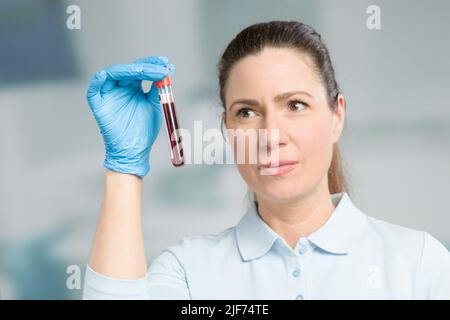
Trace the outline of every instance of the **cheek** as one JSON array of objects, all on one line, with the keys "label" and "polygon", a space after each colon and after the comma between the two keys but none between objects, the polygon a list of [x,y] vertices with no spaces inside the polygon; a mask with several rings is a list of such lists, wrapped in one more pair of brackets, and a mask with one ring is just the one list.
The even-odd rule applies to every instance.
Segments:
[{"label": "cheek", "polygon": [[310,121],[305,121],[299,125],[297,124],[296,134],[291,135],[292,142],[294,143],[300,155],[304,167],[309,171],[306,172],[317,173],[322,173],[327,170],[331,161],[333,145],[332,143],[331,128],[331,121],[325,116],[320,116],[313,119],[307,119]]},{"label": "cheek", "polygon": [[236,164],[256,164],[258,159],[258,130],[253,128],[245,128],[247,129],[240,128],[236,130],[235,128],[231,128],[227,133],[227,137],[231,148],[233,152],[234,158]]},{"label": "cheek", "polygon": [[254,169],[251,165],[245,164],[236,164],[236,166],[238,170],[240,175],[243,179],[248,185],[253,187],[256,183],[257,186],[257,182],[256,182],[258,178],[255,172],[255,167]]},{"label": "cheek", "polygon": [[232,127],[228,133],[227,137],[231,148],[236,166],[240,174],[244,179],[245,181],[250,182],[255,179],[255,174],[257,171],[258,151],[258,146],[257,133],[258,131],[253,128]]}]

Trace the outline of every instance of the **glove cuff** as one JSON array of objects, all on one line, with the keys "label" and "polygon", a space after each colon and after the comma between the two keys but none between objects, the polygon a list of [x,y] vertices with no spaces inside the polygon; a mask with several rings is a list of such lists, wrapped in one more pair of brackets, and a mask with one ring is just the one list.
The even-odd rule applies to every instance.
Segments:
[{"label": "glove cuff", "polygon": [[150,165],[148,163],[144,164],[128,163],[124,163],[114,160],[106,158],[104,161],[104,167],[108,169],[113,171],[125,173],[132,174],[136,175],[142,178],[146,176],[150,169]]}]

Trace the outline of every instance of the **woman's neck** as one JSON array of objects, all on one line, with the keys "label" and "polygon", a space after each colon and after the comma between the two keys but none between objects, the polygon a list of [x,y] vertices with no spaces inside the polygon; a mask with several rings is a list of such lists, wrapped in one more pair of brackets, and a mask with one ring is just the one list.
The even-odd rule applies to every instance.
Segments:
[{"label": "woman's neck", "polygon": [[320,187],[294,201],[287,203],[274,203],[258,197],[258,212],[262,219],[294,249],[299,239],[307,236],[322,226],[329,218],[335,209],[329,193],[328,188]]}]

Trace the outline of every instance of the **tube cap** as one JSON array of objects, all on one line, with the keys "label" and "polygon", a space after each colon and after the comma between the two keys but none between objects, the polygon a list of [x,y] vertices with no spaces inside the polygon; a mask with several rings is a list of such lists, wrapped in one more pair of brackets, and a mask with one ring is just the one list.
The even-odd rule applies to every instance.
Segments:
[{"label": "tube cap", "polygon": [[170,76],[168,76],[162,80],[158,81],[155,82],[155,86],[158,88],[160,88],[164,86],[170,86],[172,84],[172,80],[171,80]]}]

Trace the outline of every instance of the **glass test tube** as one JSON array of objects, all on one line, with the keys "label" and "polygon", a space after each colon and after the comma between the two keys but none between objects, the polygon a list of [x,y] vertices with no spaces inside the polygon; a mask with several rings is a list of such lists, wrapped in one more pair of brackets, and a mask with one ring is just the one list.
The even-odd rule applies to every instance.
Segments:
[{"label": "glass test tube", "polygon": [[168,76],[160,81],[155,82],[155,86],[157,87],[160,101],[164,114],[168,136],[170,149],[171,159],[172,164],[177,167],[183,165],[184,163],[182,140],[179,130],[178,120],[177,119],[174,99],[172,91],[172,82],[170,76]]}]

